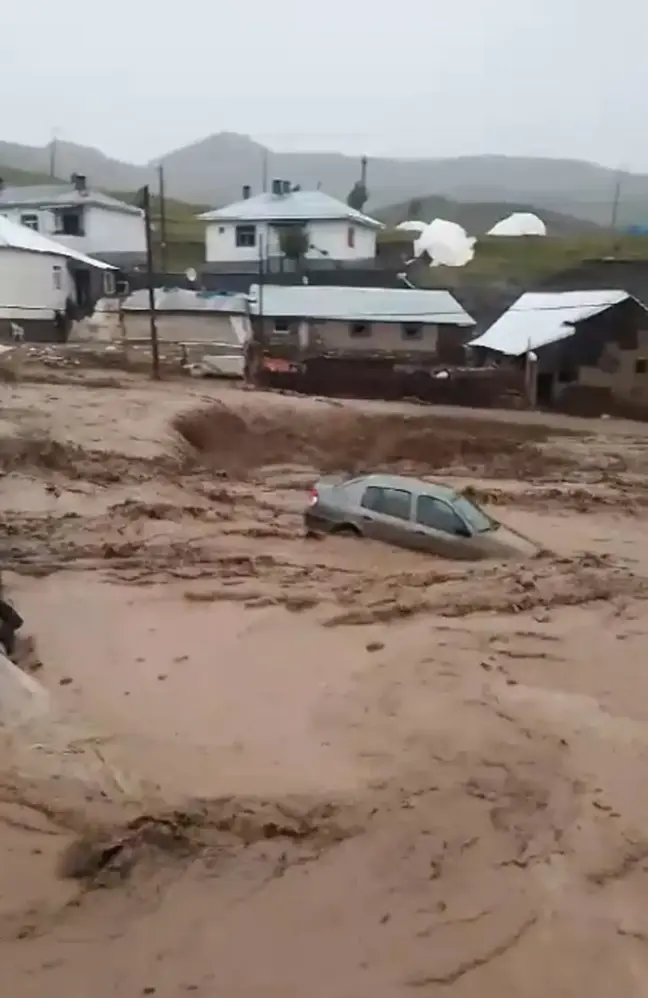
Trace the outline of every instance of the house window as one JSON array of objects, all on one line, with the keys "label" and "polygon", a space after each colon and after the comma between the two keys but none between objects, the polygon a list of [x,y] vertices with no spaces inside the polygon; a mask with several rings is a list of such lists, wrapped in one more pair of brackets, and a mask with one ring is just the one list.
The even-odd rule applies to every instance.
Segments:
[{"label": "house window", "polygon": [[646,374],[648,371],[648,358],[637,358],[635,362],[635,374]]},{"label": "house window", "polygon": [[222,235],[225,233],[225,226],[219,226],[218,231],[219,234]]},{"label": "house window", "polygon": [[350,324],[349,331],[351,336],[359,338],[371,336],[371,324],[356,322]]},{"label": "house window", "polygon": [[284,334],[290,333],[291,329],[290,322],[287,318],[277,318],[274,322],[274,332]]},{"label": "house window", "polygon": [[39,231],[39,219],[38,214],[32,213],[23,213],[20,217],[20,224],[37,232]]},{"label": "house window", "polygon": [[256,225],[241,224],[236,226],[235,233],[236,248],[253,248],[256,244]]},{"label": "house window", "polygon": [[423,325],[416,323],[408,323],[402,325],[402,338],[405,340],[418,340],[422,339],[423,329]]},{"label": "house window", "polygon": [[355,238],[356,234],[354,226],[349,226],[347,230],[347,242],[348,248],[355,248]]},{"label": "house window", "polygon": [[84,218],[84,212],[82,207],[72,207],[70,208],[63,208],[55,210],[55,234],[80,237],[85,235]]},{"label": "house window", "polygon": [[53,266],[53,283],[54,289],[58,291],[62,290],[62,270],[61,266]]}]

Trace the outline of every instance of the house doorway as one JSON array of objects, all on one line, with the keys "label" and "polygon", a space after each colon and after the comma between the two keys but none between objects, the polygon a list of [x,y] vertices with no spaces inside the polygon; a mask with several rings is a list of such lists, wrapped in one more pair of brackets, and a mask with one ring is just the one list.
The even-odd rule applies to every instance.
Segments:
[{"label": "house doorway", "polygon": [[537,394],[536,396],[538,406],[550,406],[554,400],[554,377],[553,373],[545,373],[537,374],[536,389]]},{"label": "house doorway", "polygon": [[90,271],[87,269],[76,269],[73,275],[77,307],[80,313],[88,313],[91,309],[91,288]]}]

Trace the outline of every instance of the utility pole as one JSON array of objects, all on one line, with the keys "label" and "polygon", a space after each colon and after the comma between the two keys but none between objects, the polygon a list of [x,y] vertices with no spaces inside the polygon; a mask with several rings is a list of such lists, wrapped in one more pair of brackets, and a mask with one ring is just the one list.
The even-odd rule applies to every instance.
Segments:
[{"label": "utility pole", "polygon": [[160,369],[159,346],[156,318],[152,237],[150,196],[150,189],[147,184],[138,192],[137,202],[144,212],[146,244],[146,275],[149,300],[150,320],[150,334],[152,365],[151,377],[155,380],[160,380]]},{"label": "utility pole", "polygon": [[160,210],[160,246],[161,268],[165,275],[168,271],[168,249],[167,238],[166,215],[165,190],[164,181],[164,168],[161,163],[158,167],[158,187]]},{"label": "utility pole", "polygon": [[611,221],[611,229],[616,231],[618,220],[618,216],[621,194],[621,189],[622,179],[621,170],[618,170],[616,176],[612,206]]},{"label": "utility pole", "polygon": [[52,180],[56,179],[56,163],[57,141],[57,136],[56,131],[54,131],[50,142],[49,153],[49,175]]}]

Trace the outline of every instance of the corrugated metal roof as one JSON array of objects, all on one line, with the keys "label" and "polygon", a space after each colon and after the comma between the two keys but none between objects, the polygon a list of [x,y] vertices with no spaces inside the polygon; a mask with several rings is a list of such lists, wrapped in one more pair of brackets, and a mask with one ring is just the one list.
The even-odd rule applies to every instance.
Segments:
[{"label": "corrugated metal roof", "polygon": [[89,205],[100,206],[109,210],[141,215],[142,211],[134,205],[128,204],[102,192],[89,190],[84,194],[80,193],[73,185],[56,184],[46,185],[14,186],[5,186],[0,191],[0,207],[9,207],[24,208],[55,205],[61,207],[66,206]]},{"label": "corrugated metal roof", "polygon": [[85,255],[40,234],[27,227],[20,225],[0,216],[0,248],[4,247],[31,252],[35,252],[69,258],[99,269],[110,270],[116,269],[112,265]]},{"label": "corrugated metal roof", "polygon": [[[449,292],[442,290],[375,288],[303,285],[293,286],[264,285],[262,295],[262,309],[264,315],[289,318],[331,319],[344,321],[444,323],[470,327],[476,323]],[[253,314],[259,313],[259,285],[253,285],[250,289],[250,309]]]},{"label": "corrugated metal roof", "polygon": [[350,207],[346,204],[320,191],[294,191],[282,196],[265,193],[198,215],[199,219],[205,221],[259,221],[342,220],[354,221],[358,224],[377,229],[382,228],[382,223]]},{"label": "corrugated metal roof", "polygon": [[[242,294],[235,295],[198,292],[194,290],[179,288],[163,289],[158,287],[155,291],[155,306],[158,311],[197,312],[219,312],[239,314],[245,314],[247,310],[247,297]],[[149,296],[148,289],[140,289],[133,292],[123,303],[122,308],[127,311],[149,310]]]},{"label": "corrugated metal roof", "polygon": [[627,292],[620,290],[590,290],[592,291],[536,292],[523,294],[486,332],[471,342],[471,346],[483,347],[512,356],[517,356],[573,335],[575,324],[593,316],[631,297]]}]

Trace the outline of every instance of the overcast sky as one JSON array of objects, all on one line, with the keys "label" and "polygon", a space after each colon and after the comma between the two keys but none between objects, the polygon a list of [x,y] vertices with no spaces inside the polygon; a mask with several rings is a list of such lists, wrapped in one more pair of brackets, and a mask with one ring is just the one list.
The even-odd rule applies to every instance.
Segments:
[{"label": "overcast sky", "polygon": [[44,145],[56,129],[60,138],[97,147],[120,159],[141,162],[222,129],[247,133],[275,149],[326,149],[373,155],[434,156],[493,153],[589,158],[610,166],[648,171],[648,135],[642,110],[648,88],[648,3],[643,0],[404,0],[328,0],[315,4],[306,0],[183,0],[113,0],[107,4],[68,0],[62,5],[49,0],[7,1],[0,22],[0,139]]}]

